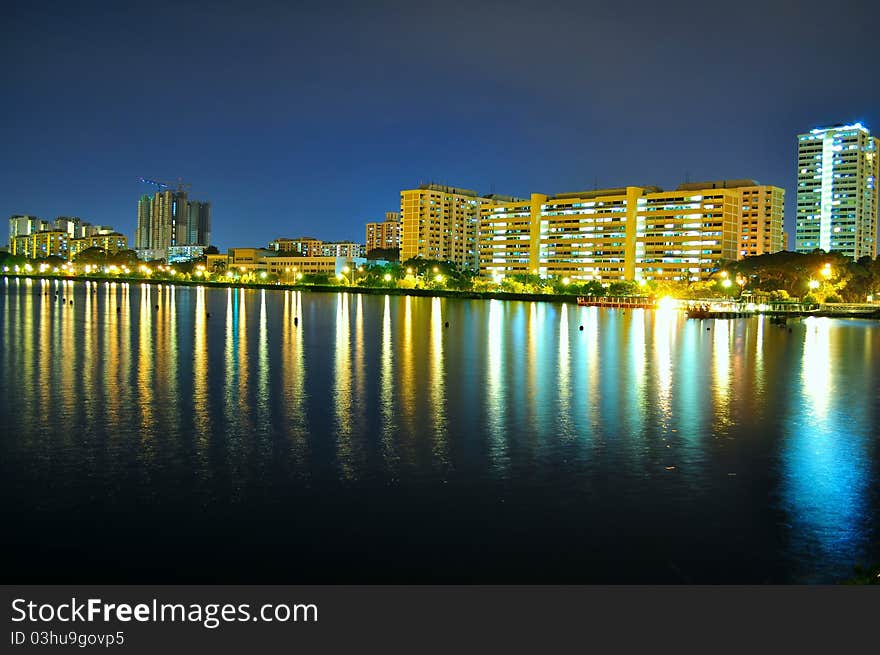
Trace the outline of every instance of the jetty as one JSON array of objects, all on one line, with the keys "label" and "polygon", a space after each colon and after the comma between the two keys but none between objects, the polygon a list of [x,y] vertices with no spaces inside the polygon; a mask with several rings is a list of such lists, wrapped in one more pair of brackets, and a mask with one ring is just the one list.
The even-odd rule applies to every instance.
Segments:
[{"label": "jetty", "polygon": [[758,303],[754,302],[706,300],[707,301],[690,301],[683,307],[689,319],[724,319],[739,318],[763,315],[778,318],[793,318],[814,316],[819,317],[858,318],[880,318],[880,305],[865,303],[823,303],[777,302]]},{"label": "jetty", "polygon": [[657,299],[653,297],[643,296],[579,296],[576,303],[580,306],[590,306],[614,308],[635,309],[657,309],[658,305]]}]

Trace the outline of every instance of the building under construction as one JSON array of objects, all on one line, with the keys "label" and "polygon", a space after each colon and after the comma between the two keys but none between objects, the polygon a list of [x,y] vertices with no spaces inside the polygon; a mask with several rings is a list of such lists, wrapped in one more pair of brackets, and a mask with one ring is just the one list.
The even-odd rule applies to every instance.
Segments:
[{"label": "building under construction", "polygon": [[200,248],[206,248],[210,243],[210,202],[190,200],[187,193],[188,185],[179,182],[173,191],[170,184],[142,179],[141,181],[159,187],[153,195],[143,195],[138,202],[138,216],[135,237],[135,248],[140,258],[145,260],[162,259],[169,260],[174,258],[175,252],[194,253]]}]

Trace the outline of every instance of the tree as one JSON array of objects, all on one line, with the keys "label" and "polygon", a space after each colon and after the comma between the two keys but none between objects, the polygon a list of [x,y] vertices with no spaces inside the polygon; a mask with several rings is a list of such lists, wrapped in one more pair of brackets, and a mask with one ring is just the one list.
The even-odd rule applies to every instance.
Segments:
[{"label": "tree", "polygon": [[106,263],[121,266],[125,265],[133,268],[140,265],[139,260],[135,251],[130,249],[125,250],[121,250],[114,253],[110,253],[106,255]]},{"label": "tree", "polygon": [[0,271],[4,266],[12,270],[14,266],[18,265],[19,267],[23,267],[28,261],[23,255],[14,255],[5,251],[0,253]]},{"label": "tree", "polygon": [[86,265],[96,265],[101,266],[105,264],[107,260],[107,253],[102,247],[90,247],[79,252],[74,258],[74,263]]},{"label": "tree", "polygon": [[399,262],[400,248],[376,248],[367,252],[366,259],[371,260],[383,260],[391,262]]}]

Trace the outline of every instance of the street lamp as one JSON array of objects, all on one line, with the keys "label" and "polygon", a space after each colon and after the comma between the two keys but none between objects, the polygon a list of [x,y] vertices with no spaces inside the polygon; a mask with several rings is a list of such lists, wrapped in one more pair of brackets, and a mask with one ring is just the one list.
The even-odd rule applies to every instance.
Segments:
[{"label": "street lamp", "polygon": [[818,280],[810,279],[808,283],[809,289],[813,290],[817,289],[820,285],[820,284]]}]

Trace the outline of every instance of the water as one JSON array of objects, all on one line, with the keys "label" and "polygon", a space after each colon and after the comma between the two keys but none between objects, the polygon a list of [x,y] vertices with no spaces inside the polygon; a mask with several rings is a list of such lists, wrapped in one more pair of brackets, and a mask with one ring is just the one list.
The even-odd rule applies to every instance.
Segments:
[{"label": "water", "polygon": [[748,583],[832,582],[851,575],[855,564],[880,560],[878,323],[855,320],[805,319],[782,329],[761,319],[695,321],[669,311],[618,311],[561,304],[75,283],[0,279],[0,514],[7,553],[6,582],[204,582],[341,583],[345,582]]}]

